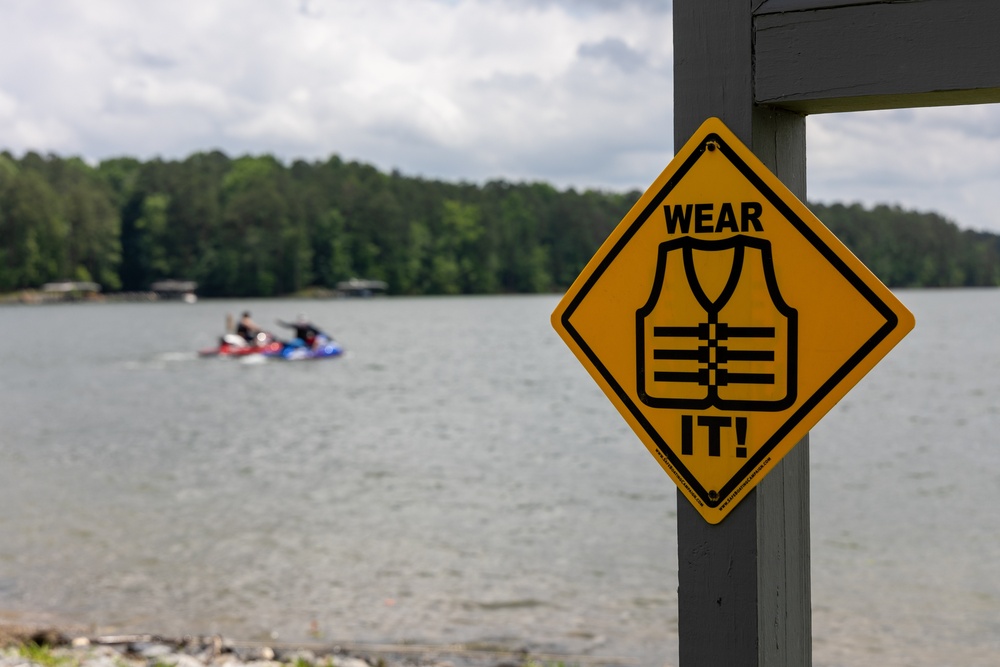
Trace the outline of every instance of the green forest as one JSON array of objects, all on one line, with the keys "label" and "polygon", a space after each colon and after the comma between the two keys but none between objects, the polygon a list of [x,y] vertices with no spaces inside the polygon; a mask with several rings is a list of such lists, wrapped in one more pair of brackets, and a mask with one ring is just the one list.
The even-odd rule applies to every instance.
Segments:
[{"label": "green forest", "polygon": [[[334,157],[325,161],[284,163],[270,156],[229,157],[220,152],[196,153],[182,161],[117,158],[91,165],[82,160],[28,152],[20,159],[5,151],[0,154],[0,293],[37,288],[50,281],[96,281],[105,292],[142,291],[161,279],[197,281],[200,296],[236,297],[289,295],[316,288],[328,288],[353,277],[385,281],[391,294],[537,293],[565,289],[641,193],[559,190],[544,183],[451,183],[382,172],[371,166]],[[818,217],[890,287],[991,286],[1000,284],[1000,235],[965,230],[936,214],[886,206],[811,205]]]}]

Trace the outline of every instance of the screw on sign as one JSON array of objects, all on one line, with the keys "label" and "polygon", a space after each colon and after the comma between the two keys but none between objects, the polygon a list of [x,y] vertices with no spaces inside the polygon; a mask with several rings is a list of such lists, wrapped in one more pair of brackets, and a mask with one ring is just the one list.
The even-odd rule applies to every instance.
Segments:
[{"label": "screw on sign", "polygon": [[611,234],[561,300],[552,317],[553,325],[657,460],[708,522],[718,523],[852,386],[915,326],[913,316],[877,278],[717,119],[711,118],[702,125]]}]

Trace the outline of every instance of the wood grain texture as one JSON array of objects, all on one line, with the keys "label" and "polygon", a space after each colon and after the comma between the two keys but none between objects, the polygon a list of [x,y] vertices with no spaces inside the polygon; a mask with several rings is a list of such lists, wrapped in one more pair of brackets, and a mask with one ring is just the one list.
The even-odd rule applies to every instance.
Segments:
[{"label": "wood grain texture", "polygon": [[[812,663],[809,549],[809,491],[808,442],[804,439],[719,525],[708,524],[678,490],[679,621],[680,667],[722,666],[733,667],[806,667]],[[805,118],[798,113],[753,104],[753,10],[762,6],[759,0],[675,0],[673,7],[675,70],[674,146],[681,146],[707,117],[718,117],[801,199],[806,199]]]},{"label": "wood grain texture", "polygon": [[826,9],[854,5],[883,4],[890,2],[895,3],[920,1],[918,0],[761,0],[755,10],[755,14],[811,10],[816,9]]},{"label": "wood grain texture", "polygon": [[[1000,3],[993,0],[674,0],[675,98],[674,146],[681,146],[708,116],[720,117],[799,199],[806,200],[805,131],[804,114],[904,107],[1000,102]],[[809,453],[807,436],[718,526],[706,523],[682,493],[678,492],[679,618],[681,667],[807,667],[812,664],[809,516]]]},{"label": "wood grain texture", "polygon": [[754,13],[755,102],[807,113],[1000,102],[1000,2],[977,0],[924,0],[836,3],[826,0],[771,0],[760,5]]}]

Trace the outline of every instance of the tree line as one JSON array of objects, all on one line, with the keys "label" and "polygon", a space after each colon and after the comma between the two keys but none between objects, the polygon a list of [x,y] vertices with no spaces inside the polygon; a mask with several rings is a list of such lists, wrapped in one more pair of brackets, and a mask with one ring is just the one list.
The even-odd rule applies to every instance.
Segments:
[{"label": "tree line", "polygon": [[[369,165],[333,157],[325,161],[283,163],[270,156],[229,157],[218,151],[196,153],[183,160],[115,158],[91,165],[78,158],[0,152],[0,293],[35,288],[47,282],[69,280],[98,282],[106,292],[146,290],[155,281],[171,278],[196,281],[203,296],[251,297],[295,294],[309,288],[331,288],[352,277],[383,280],[392,294],[533,293],[565,289],[641,194],[571,189],[560,191],[546,183],[451,183],[382,172]],[[889,286],[1000,286],[1000,235],[965,230],[936,214],[902,210],[896,206],[812,205],[814,212]]]}]

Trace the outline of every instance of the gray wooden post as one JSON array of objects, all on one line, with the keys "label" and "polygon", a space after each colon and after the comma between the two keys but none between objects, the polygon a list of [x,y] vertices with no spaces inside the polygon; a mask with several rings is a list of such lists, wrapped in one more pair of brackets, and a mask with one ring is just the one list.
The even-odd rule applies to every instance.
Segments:
[{"label": "gray wooden post", "polygon": [[[812,664],[809,555],[808,442],[802,441],[719,525],[708,524],[678,491],[679,609],[680,667],[748,667],[769,666],[807,667]],[[673,8],[675,68],[674,143],[680,147],[707,117],[717,116],[801,199],[805,200],[805,120],[795,113],[754,105],[752,61],[752,6],[748,0],[675,0]]]},{"label": "gray wooden post", "polygon": [[[996,35],[1000,33],[1000,2],[975,0],[674,0],[675,113],[674,146],[682,145],[706,117],[719,116],[800,199],[805,200],[805,114],[936,105],[1000,102],[1000,59],[996,58]],[[679,617],[681,667],[808,667],[811,663],[808,436],[718,525],[708,524],[678,491]]]}]

